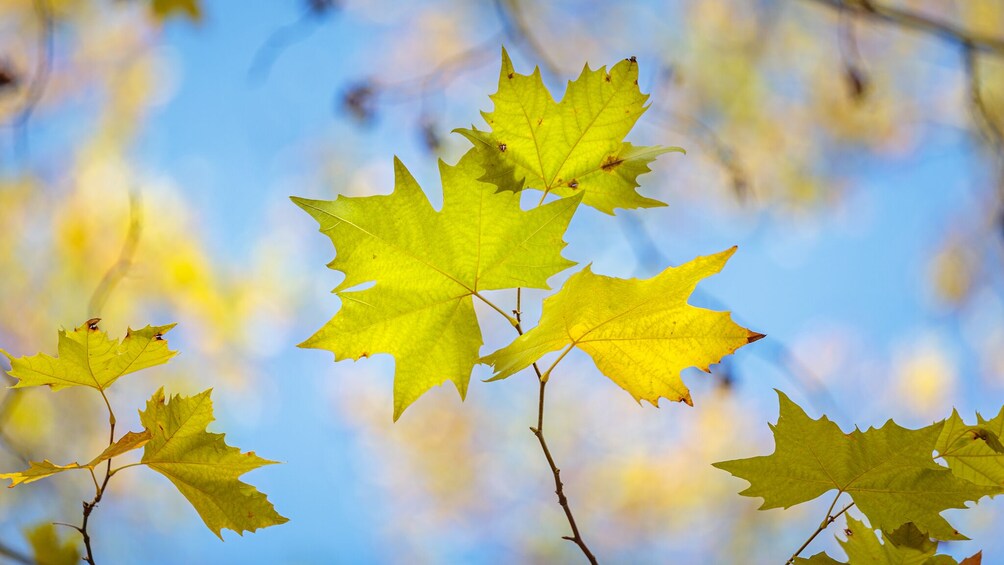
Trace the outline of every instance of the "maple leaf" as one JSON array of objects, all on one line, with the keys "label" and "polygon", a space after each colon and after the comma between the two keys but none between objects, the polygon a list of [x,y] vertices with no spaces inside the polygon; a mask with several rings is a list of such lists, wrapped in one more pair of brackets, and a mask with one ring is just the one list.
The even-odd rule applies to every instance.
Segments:
[{"label": "maple leaf", "polygon": [[[930,539],[912,523],[905,524],[892,533],[880,532],[881,540],[872,529],[860,521],[847,516],[846,540],[837,539],[847,555],[846,565],[959,565],[955,559],[947,555],[937,555],[938,542]],[[795,564],[816,565],[841,565],[845,563],[830,557],[823,552],[806,559],[796,559]],[[977,565],[980,561],[980,553],[963,561],[966,565]]]},{"label": "maple leaf", "polygon": [[106,332],[97,328],[98,319],[92,319],[71,332],[59,329],[58,348],[58,358],[42,353],[29,357],[15,358],[5,351],[0,350],[10,361],[12,369],[8,373],[20,381],[12,388],[47,385],[56,390],[72,386],[85,386],[104,391],[120,377],[140,370],[165,363],[178,353],[168,349],[168,345],[162,336],[176,325],[148,326],[139,330],[128,330],[122,342],[109,339]]},{"label": "maple leaf", "polygon": [[115,457],[144,446],[151,438],[149,431],[139,432],[129,432],[107,448],[103,452],[86,464],[73,463],[66,465],[57,465],[48,460],[40,462],[31,462],[28,469],[14,473],[0,474],[0,479],[9,479],[13,482],[7,488],[12,488],[20,484],[33,482],[69,470],[94,469],[101,463]]},{"label": "maple leaf", "polygon": [[194,507],[209,529],[222,539],[221,530],[227,528],[239,533],[284,523],[289,520],[278,514],[265,495],[252,486],[238,480],[243,474],[263,466],[277,463],[259,457],[253,452],[243,453],[238,449],[225,443],[223,434],[210,433],[205,429],[214,420],[211,398],[211,389],[191,397],[176,395],[166,402],[162,387],[149,400],[145,411],[140,411],[140,420],[150,435],[141,462],[169,479]]},{"label": "maple leaf", "polygon": [[32,549],[32,557],[37,565],[78,565],[81,560],[81,554],[77,541],[71,537],[67,539],[61,539],[53,524],[46,522],[29,529],[25,530],[24,534]]},{"label": "maple leaf", "polygon": [[529,76],[516,73],[507,52],[503,49],[498,91],[491,97],[495,110],[481,113],[492,131],[482,131],[475,128],[453,130],[468,138],[475,146],[477,158],[485,173],[481,180],[495,184],[500,190],[521,191],[525,186],[564,197],[584,193],[583,203],[609,214],[616,208],[651,208],[666,204],[637,194],[637,177],[649,171],[648,165],[659,155],[671,151],[684,152],[678,147],[637,147],[622,141],[645,110],[648,96],[640,92],[637,82],[638,66],[634,58],[623,60],[608,71],[605,66],[593,71],[586,65],[578,79],[569,83],[562,101],[557,104],[544,85],[538,68]]},{"label": "maple leaf", "polygon": [[1000,491],[958,478],[950,470],[935,463],[931,455],[944,425],[944,421],[916,430],[902,428],[890,420],[882,427],[843,433],[837,425],[825,417],[813,420],[784,394],[779,391],[780,414],[776,425],[771,426],[775,439],[775,452],[771,455],[716,463],[713,465],[751,483],[740,495],[764,498],[761,510],[779,507],[785,508],[814,499],[831,490],[850,494],[855,504],[877,528],[890,532],[910,521],[932,538],[943,540],[967,539],[954,529],[939,513],[950,508],[966,508],[965,503]]},{"label": "maple leaf", "polygon": [[[319,221],[320,231],[330,237],[337,253],[329,267],[344,272],[345,278],[335,291],[342,300],[341,310],[321,329],[299,346],[331,350],[336,360],[365,358],[376,353],[390,353],[396,360],[394,387],[394,419],[427,390],[448,380],[453,382],[463,399],[483,341],[472,303],[481,291],[521,287],[546,288],[547,278],[575,263],[561,257],[562,237],[581,197],[565,199],[527,211],[521,210],[517,194],[496,192],[494,186],[474,180],[480,171],[469,152],[453,167],[440,162],[444,202],[441,213],[435,211],[413,177],[399,160],[395,159],[395,190],[391,195],[363,197],[340,196],[334,201],[319,201],[293,197],[293,201]],[[373,287],[356,291],[347,290],[368,281],[376,281]]]},{"label": "maple leaf", "polygon": [[657,406],[660,397],[693,405],[690,395],[680,376],[681,369],[696,366],[707,372],[710,365],[744,345],[764,336],[733,324],[728,312],[716,312],[691,306],[686,302],[699,281],[720,271],[734,251],[734,247],[718,254],[697,258],[679,267],[671,267],[649,280],[620,279],[593,274],[588,266],[572,276],[558,293],[544,300],[540,324],[507,346],[482,358],[482,362],[493,366],[495,373],[491,380],[506,378],[527,367],[549,352],[577,347],[589,354],[601,372],[630,393],[637,401],[646,400]]},{"label": "maple leaf", "polygon": [[996,417],[988,421],[978,414],[978,424],[974,426],[966,425],[955,409],[947,421],[936,444],[935,449],[957,476],[977,484],[988,486],[1004,487],[1004,447],[999,439],[1004,432],[1004,407]]}]

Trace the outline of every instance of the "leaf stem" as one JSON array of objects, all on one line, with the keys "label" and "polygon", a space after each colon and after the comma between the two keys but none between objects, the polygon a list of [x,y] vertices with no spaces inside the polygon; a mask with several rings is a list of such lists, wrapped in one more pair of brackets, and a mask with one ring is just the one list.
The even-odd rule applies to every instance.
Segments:
[{"label": "leaf stem", "polygon": [[547,370],[543,372],[543,375],[539,375],[540,380],[543,382],[547,382],[552,371],[561,360],[574,348],[574,344],[571,344],[565,348],[558,357],[551,365]]},{"label": "leaf stem", "polygon": [[832,514],[837,502],[842,495],[844,491],[839,491],[827,511],[826,516],[814,532],[809,537],[795,552],[785,563],[785,565],[791,565],[795,560],[817,536],[838,518],[853,506],[854,502],[848,504],[835,514]]},{"label": "leaf stem", "polygon": [[523,332],[519,329],[520,325],[518,318],[511,316],[499,307],[484,297],[476,291],[472,291],[472,295],[476,297],[506,318],[513,327],[518,329],[521,336]]},{"label": "leaf stem", "polygon": [[122,466],[111,470],[109,474],[114,475],[123,470],[128,468],[145,465],[147,463],[137,462],[128,464]]}]

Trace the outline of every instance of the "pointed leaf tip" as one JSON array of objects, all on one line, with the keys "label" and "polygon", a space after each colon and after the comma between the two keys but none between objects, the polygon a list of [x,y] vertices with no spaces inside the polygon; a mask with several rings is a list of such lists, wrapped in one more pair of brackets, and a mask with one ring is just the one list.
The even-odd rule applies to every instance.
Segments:
[{"label": "pointed leaf tip", "polygon": [[[490,128],[472,140],[485,175],[481,179],[494,184],[502,191],[517,192],[527,187],[565,198],[579,192],[585,193],[584,203],[612,216],[616,208],[628,209],[658,207],[666,204],[637,193],[638,177],[650,171],[649,165],[658,155],[676,148],[637,147],[623,140],[643,113],[648,96],[641,93],[637,84],[637,65],[620,63],[608,72],[605,66],[593,71],[586,64],[578,79],[570,81],[561,102],[556,102],[541,79],[538,67],[529,76],[517,73],[507,52],[503,49],[498,89],[491,97],[494,104],[494,111],[481,113]],[[541,140],[547,140],[547,150],[542,152]]]},{"label": "pointed leaf tip", "polygon": [[645,400],[656,406],[659,398],[694,405],[680,372],[691,366],[704,370],[749,342],[750,331],[735,324],[727,314],[689,306],[687,301],[699,281],[719,271],[731,250],[699,258],[648,279],[621,279],[594,274],[589,265],[570,277],[559,292],[545,300],[539,324],[509,345],[482,358],[482,362],[495,368],[492,380],[504,378],[528,367],[548,353],[564,348],[578,348],[590,355],[600,371],[639,401]]},{"label": "pointed leaf tip", "polygon": [[760,340],[766,337],[766,334],[750,331],[747,343],[752,343]]},{"label": "pointed leaf tip", "polygon": [[[243,453],[237,448],[226,444],[223,434],[209,433],[206,428],[214,420],[210,389],[191,397],[174,395],[165,403],[163,389],[159,389],[147,404],[146,410],[140,412],[140,420],[149,435],[141,462],[169,479],[195,508],[209,529],[222,539],[221,529],[231,529],[239,534],[287,522],[286,518],[278,514],[265,495],[239,479],[243,474],[274,462],[259,457],[252,452]],[[177,437],[184,437],[184,441],[171,441]]]}]

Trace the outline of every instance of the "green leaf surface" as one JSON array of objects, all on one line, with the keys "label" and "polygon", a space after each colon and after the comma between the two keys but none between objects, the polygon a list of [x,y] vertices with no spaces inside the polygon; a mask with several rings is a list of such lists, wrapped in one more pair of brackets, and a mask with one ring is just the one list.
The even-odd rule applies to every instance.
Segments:
[{"label": "green leaf surface", "polygon": [[645,110],[648,96],[640,92],[637,82],[638,66],[634,59],[623,60],[608,71],[605,66],[593,71],[585,67],[577,80],[570,81],[561,102],[555,102],[543,83],[538,69],[531,75],[517,74],[508,55],[503,48],[498,90],[492,97],[494,111],[481,113],[491,130],[456,129],[474,144],[478,162],[486,172],[480,179],[508,191],[519,191],[526,187],[565,197],[584,193],[583,203],[609,214],[616,208],[644,208],[664,206],[663,202],[642,196],[636,192],[638,176],[650,170],[648,166],[658,155],[672,151],[684,152],[679,147],[637,147],[622,141]]},{"label": "green leaf surface", "polygon": [[[847,527],[844,531],[845,539],[838,541],[847,555],[846,565],[958,565],[957,561],[949,555],[937,555],[938,542],[931,540],[912,523],[905,524],[890,534],[873,530],[862,522],[847,515]],[[795,562],[816,565],[845,564],[821,552],[808,559],[799,559]]]},{"label": "green leaf surface", "polygon": [[57,465],[48,460],[40,462],[31,462],[28,469],[20,472],[0,474],[0,479],[9,479],[13,482],[7,488],[12,488],[20,484],[30,483],[65,471],[88,469],[93,470],[101,463],[110,459],[139,448],[146,444],[150,438],[149,432],[145,431],[139,433],[130,431],[113,444],[106,448],[103,452],[86,464],[73,463],[66,465]]},{"label": "green leaf surface", "polygon": [[[338,253],[328,267],[345,273],[345,278],[335,290],[343,302],[339,313],[300,346],[333,351],[336,361],[387,353],[395,356],[394,419],[430,388],[451,380],[464,398],[473,367],[478,361],[482,338],[472,299],[483,291],[521,287],[547,288],[547,278],[574,264],[559,254],[566,244],[561,239],[581,197],[565,199],[527,211],[521,210],[518,194],[498,193],[492,185],[476,181],[481,171],[468,152],[455,167],[440,163],[444,202],[442,212],[435,211],[417,183],[401,162],[395,159],[395,192],[386,196],[352,197],[340,196],[334,201],[319,201],[293,197],[293,201],[319,221],[320,231],[330,237]],[[375,280],[373,287],[354,291],[348,289]]]},{"label": "green leaf surface", "polygon": [[832,490],[850,494],[858,508],[867,516],[870,523],[885,531],[893,531],[909,521],[933,538],[943,540],[967,539],[953,528],[939,513],[950,508],[965,508],[965,502],[1000,492],[997,488],[978,485],[956,477],[951,470],[934,462],[932,454],[944,425],[944,421],[916,430],[902,428],[890,420],[882,427],[843,433],[836,424],[824,417],[814,420],[779,390],[780,414],[777,424],[772,426],[776,447],[772,455],[717,463],[713,465],[749,482],[751,486],[739,494],[765,499],[761,509],[788,507],[814,499]]},{"label": "green leaf surface", "polygon": [[150,441],[145,445],[142,463],[168,478],[188,500],[200,515],[209,529],[222,539],[221,531],[224,527],[239,533],[284,523],[289,520],[278,514],[265,495],[252,486],[238,480],[243,474],[263,466],[277,463],[259,457],[253,452],[243,453],[238,449],[225,443],[223,434],[209,433],[206,428],[214,420],[210,389],[191,397],[175,396],[165,402],[164,391],[160,388],[148,402],[146,410],[140,412],[140,420],[150,435]]},{"label": "green leaf surface", "polygon": [[589,354],[601,372],[630,393],[637,401],[646,400],[657,406],[660,397],[692,404],[690,395],[680,376],[681,369],[694,366],[706,371],[725,355],[763,336],[736,325],[727,312],[716,312],[691,306],[686,303],[699,281],[720,271],[736,248],[732,248],[718,254],[698,258],[679,267],[671,267],[651,279],[620,279],[593,274],[589,267],[570,277],[561,290],[544,301],[540,324],[509,345],[483,358],[482,362],[494,366],[495,375],[492,380],[506,378],[528,367],[549,352],[577,347]]},{"label": "green leaf surface", "polygon": [[58,335],[57,358],[41,353],[28,357],[14,358],[5,351],[0,350],[10,361],[12,368],[9,374],[19,380],[14,388],[47,385],[56,390],[72,386],[85,386],[104,391],[122,376],[169,361],[178,352],[169,350],[163,335],[176,325],[148,326],[139,330],[128,330],[123,341],[109,339],[108,334],[97,327],[97,318],[87,322],[71,332],[60,330]]},{"label": "green leaf surface", "polygon": [[978,422],[975,426],[966,425],[956,410],[948,419],[935,447],[936,450],[957,476],[977,484],[988,486],[1004,487],[1004,447],[999,439],[1004,432],[1004,407],[999,414],[989,421],[977,414]]}]

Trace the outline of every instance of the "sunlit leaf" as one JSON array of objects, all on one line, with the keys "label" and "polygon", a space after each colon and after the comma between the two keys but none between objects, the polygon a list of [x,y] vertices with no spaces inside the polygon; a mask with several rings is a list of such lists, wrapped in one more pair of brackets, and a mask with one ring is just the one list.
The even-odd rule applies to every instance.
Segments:
[{"label": "sunlit leaf", "polygon": [[73,463],[66,465],[57,465],[48,460],[40,462],[31,462],[29,468],[21,472],[0,474],[0,479],[9,479],[13,482],[8,487],[12,488],[23,483],[29,483],[69,470],[94,469],[101,463],[108,460],[144,446],[150,439],[149,431],[139,432],[129,432],[107,448],[102,453],[86,464]]},{"label": "sunlit leaf", "polygon": [[207,432],[207,426],[214,420],[210,389],[192,397],[176,395],[167,402],[162,388],[148,401],[146,410],[140,412],[140,420],[150,435],[150,441],[145,445],[142,463],[167,477],[190,502],[210,529],[222,539],[221,530],[227,528],[239,533],[284,523],[289,520],[278,514],[264,494],[238,479],[244,474],[257,468],[276,463],[257,456],[254,452],[242,453],[239,449],[225,444],[224,435]]},{"label": "sunlit leaf", "polygon": [[170,350],[163,336],[176,325],[148,326],[139,330],[128,330],[122,342],[108,338],[107,333],[99,329],[96,319],[87,322],[71,332],[60,330],[56,358],[43,353],[28,357],[14,358],[5,351],[0,350],[10,361],[12,368],[9,374],[20,381],[13,388],[47,385],[56,390],[72,386],[85,386],[101,390],[106,389],[122,376],[147,368],[165,363],[177,353]]},{"label": "sunlit leaf", "polygon": [[936,450],[957,476],[977,484],[988,486],[1004,487],[1004,447],[1000,439],[1004,431],[1004,407],[999,414],[988,422],[978,415],[978,423],[974,426],[966,425],[956,411],[949,417],[935,447]]},{"label": "sunlit leaf", "polygon": [[724,356],[763,336],[736,325],[727,312],[717,312],[691,306],[686,303],[699,281],[720,271],[736,248],[717,254],[698,258],[679,267],[671,267],[651,279],[620,279],[593,274],[589,267],[571,277],[557,294],[545,300],[539,325],[518,338],[513,343],[483,358],[482,362],[494,366],[494,380],[506,378],[528,367],[547,353],[576,346],[590,355],[601,372],[627,391],[638,401],[646,400],[657,406],[660,397],[692,404],[691,397],[679,374],[682,369],[694,366],[706,371]]},{"label": "sunlit leaf", "polygon": [[[338,254],[328,267],[345,273],[345,280],[335,289],[342,301],[341,311],[301,346],[331,350],[337,360],[362,358],[385,352],[395,356],[394,418],[430,388],[451,380],[463,398],[483,341],[472,299],[483,291],[520,287],[547,288],[547,278],[575,263],[561,257],[562,237],[581,197],[565,199],[528,211],[521,210],[518,195],[496,192],[493,186],[475,181],[480,172],[469,152],[455,167],[440,163],[445,203],[441,212],[435,211],[413,177],[400,161],[395,161],[396,189],[390,196],[340,197],[334,201],[292,199],[319,222],[321,231],[330,237]],[[352,292],[351,287],[374,280],[373,287]]]},{"label": "sunlit leaf", "polygon": [[998,493],[1000,489],[975,484],[957,477],[951,470],[935,463],[932,454],[944,426],[944,421],[916,430],[902,428],[890,420],[882,428],[856,429],[847,435],[825,416],[817,420],[810,419],[802,409],[779,391],[780,413],[777,424],[772,426],[776,444],[774,454],[717,463],[713,465],[749,482],[751,486],[739,494],[765,499],[761,509],[788,507],[814,499],[830,491],[850,494],[858,509],[865,514],[872,525],[885,531],[893,531],[910,521],[932,538],[943,540],[967,539],[950,525],[939,513],[949,508],[966,508],[965,503]]},{"label": "sunlit leaf", "polygon": [[634,58],[623,60],[608,71],[605,66],[593,71],[586,66],[576,81],[570,81],[562,101],[556,103],[542,82],[539,69],[529,76],[516,73],[507,53],[503,49],[498,91],[491,96],[495,110],[482,113],[491,131],[481,131],[476,128],[455,130],[474,142],[477,160],[486,171],[481,180],[492,183],[502,190],[515,191],[532,188],[564,197],[584,193],[583,203],[610,214],[617,208],[646,208],[663,206],[663,202],[642,196],[636,192],[638,176],[649,171],[648,165],[659,155],[671,151],[684,151],[676,147],[637,147],[622,141],[645,110],[648,96],[641,93],[637,83],[638,66]]}]

